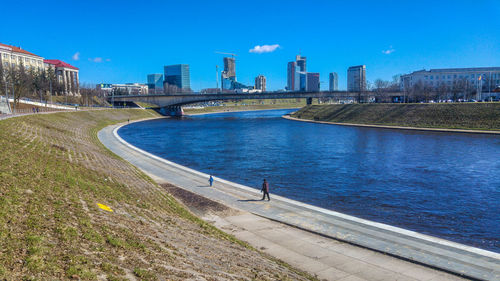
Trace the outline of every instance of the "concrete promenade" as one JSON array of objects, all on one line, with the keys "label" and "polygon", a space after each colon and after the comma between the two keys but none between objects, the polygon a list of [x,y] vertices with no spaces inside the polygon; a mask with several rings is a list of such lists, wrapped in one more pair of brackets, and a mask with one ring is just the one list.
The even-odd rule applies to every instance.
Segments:
[{"label": "concrete promenade", "polygon": [[289,120],[296,121],[314,123],[336,125],[346,126],[361,127],[373,128],[386,129],[411,130],[418,131],[430,131],[439,132],[458,133],[481,134],[489,134],[500,135],[500,131],[496,130],[490,130],[492,131],[484,130],[476,130],[458,129],[436,128],[414,127],[395,126],[385,125],[358,124],[356,123],[344,123],[324,121],[319,121],[306,119],[302,119],[289,116],[290,115],[286,115],[282,117]]},{"label": "concrete promenade", "polygon": [[312,206],[271,194],[272,202],[260,201],[261,194],[257,190],[221,179],[215,178],[214,188],[208,187],[208,175],[176,164],[147,153],[124,142],[116,133],[120,125],[114,125],[101,130],[98,135],[101,142],[113,152],[139,168],[159,183],[167,182],[202,196],[242,211],[240,214],[226,217],[216,216],[204,217],[220,228],[259,249],[287,262],[296,267],[317,275],[320,279],[335,280],[462,280],[459,277],[430,267],[437,268],[463,276],[468,279],[491,280],[500,280],[500,254],[471,247],[391,226],[373,222]]}]

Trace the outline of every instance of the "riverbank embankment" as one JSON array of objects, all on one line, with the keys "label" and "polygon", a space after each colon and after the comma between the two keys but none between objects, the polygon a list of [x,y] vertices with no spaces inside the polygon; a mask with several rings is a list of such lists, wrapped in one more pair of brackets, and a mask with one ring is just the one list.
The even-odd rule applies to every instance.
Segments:
[{"label": "riverbank embankment", "polygon": [[[271,202],[259,201],[261,195],[255,189],[216,178],[215,189],[208,186],[208,175],[179,165],[150,154],[125,142],[117,133],[119,126],[107,127],[98,134],[101,141],[114,152],[141,169],[157,182],[173,184],[193,193],[246,213],[242,215],[233,215],[220,218],[213,218],[215,224],[232,231],[235,236],[257,246],[290,263],[297,262],[299,267],[306,265],[308,270],[322,278],[333,272],[354,278],[369,279],[386,279],[392,277],[398,279],[420,279],[429,274],[441,274],[437,271],[423,273],[419,270],[433,270],[422,267],[415,269],[415,264],[384,255],[380,256],[380,252],[415,262],[480,279],[490,279],[499,274],[490,269],[497,267],[500,261],[500,255],[495,253],[459,244],[394,227],[361,219],[312,206],[274,195]],[[263,219],[262,217],[271,219],[277,223],[260,228],[260,224],[255,218]],[[300,229],[317,234],[307,238],[300,233]],[[295,227],[284,231],[282,223]],[[446,276],[434,277],[438,280],[447,278]],[[329,237],[334,239],[321,240],[320,237]],[[419,274],[412,273],[418,270]],[[367,248],[375,250],[370,252]]]},{"label": "riverbank embankment", "polygon": [[97,132],[108,125],[133,120],[142,120],[162,117],[153,111],[137,109],[118,109],[25,115],[0,121],[0,231],[0,279],[11,280],[33,279],[48,280],[187,280],[317,280],[312,276],[272,257],[227,234],[198,218],[172,197],[168,190],[160,186],[138,169],[109,151],[97,138]]},{"label": "riverbank embankment", "polygon": [[500,103],[447,103],[443,104],[357,104],[335,105],[311,105],[305,107],[290,115],[292,118],[342,125],[373,127],[397,129],[405,129],[483,133],[500,133]]},{"label": "riverbank embankment", "polygon": [[247,111],[272,110],[279,109],[289,109],[300,108],[305,105],[298,103],[282,103],[280,104],[251,105],[245,106],[246,105],[228,106],[215,106],[199,108],[188,108],[184,109],[184,113],[188,115],[196,115],[214,113],[225,113]]}]

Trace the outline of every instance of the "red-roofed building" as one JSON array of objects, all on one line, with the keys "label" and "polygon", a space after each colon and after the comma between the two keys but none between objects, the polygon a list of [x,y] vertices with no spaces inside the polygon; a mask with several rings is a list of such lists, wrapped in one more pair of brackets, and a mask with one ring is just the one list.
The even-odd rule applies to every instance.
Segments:
[{"label": "red-roofed building", "polygon": [[57,82],[64,84],[65,94],[76,95],[80,95],[79,90],[79,69],[67,63],[60,60],[49,60],[45,59],[44,62],[46,69],[51,68],[55,71]]},{"label": "red-roofed building", "polygon": [[4,67],[13,67],[21,65],[21,64],[28,69],[33,68],[40,71],[44,68],[43,58],[39,56],[15,46],[12,46],[0,43],[0,61]]},{"label": "red-roofed building", "polygon": [[21,64],[27,69],[34,69],[38,71],[51,68],[55,71],[57,81],[64,86],[64,94],[79,95],[79,69],[71,65],[60,60],[44,60],[44,58],[15,46],[8,45],[0,43],[0,63],[4,68],[21,66]]}]

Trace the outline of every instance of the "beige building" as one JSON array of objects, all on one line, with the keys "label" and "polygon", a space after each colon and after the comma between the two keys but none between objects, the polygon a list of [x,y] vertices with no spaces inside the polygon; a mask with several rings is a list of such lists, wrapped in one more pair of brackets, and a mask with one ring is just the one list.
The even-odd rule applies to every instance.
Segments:
[{"label": "beige building", "polygon": [[50,66],[55,71],[56,79],[64,88],[64,94],[69,95],[79,95],[79,69],[60,60],[44,60],[44,58],[29,52],[21,48],[0,43],[0,62],[4,68],[17,67],[22,64],[27,69],[33,69],[37,71],[47,70]]},{"label": "beige building", "polygon": [[18,47],[7,45],[0,43],[0,59],[2,64],[4,68],[10,67],[14,67],[18,66],[22,64],[28,69],[32,69],[33,68],[40,71],[44,68],[43,58],[39,56],[22,49]]},{"label": "beige building", "polygon": [[59,60],[44,60],[44,63],[47,70],[50,66],[54,70],[56,77],[57,82],[64,86],[64,94],[69,95],[80,96],[79,87],[79,69],[69,64]]},{"label": "beige building", "polygon": [[255,89],[261,90],[262,91],[266,91],[266,77],[264,75],[260,75],[255,78]]}]

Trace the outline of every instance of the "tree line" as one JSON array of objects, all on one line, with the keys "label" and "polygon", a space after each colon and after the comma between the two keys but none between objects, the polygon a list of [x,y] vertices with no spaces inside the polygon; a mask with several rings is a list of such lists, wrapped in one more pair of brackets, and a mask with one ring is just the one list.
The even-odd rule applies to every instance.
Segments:
[{"label": "tree line", "polygon": [[0,62],[0,94],[14,100],[13,104],[14,108],[18,105],[20,99],[25,98],[47,102],[52,101],[53,97],[57,102],[74,103],[85,105],[92,105],[96,103],[102,103],[102,93],[90,85],[79,85],[80,94],[79,96],[68,96],[65,92],[65,85],[58,81],[55,70],[51,65],[47,68],[38,69],[25,67],[22,63],[13,67],[4,65]]},{"label": "tree line", "polygon": [[[448,84],[443,81],[437,85],[432,85],[426,84],[422,81],[418,81],[411,86],[407,84],[401,90],[401,84],[400,75],[394,75],[392,81],[386,81],[378,78],[374,83],[367,82],[367,90],[373,93],[377,101],[384,102],[392,102],[392,95],[396,92],[400,92],[401,98],[400,102],[418,102],[441,101],[466,101],[481,98],[478,93],[482,93],[482,99],[484,99],[486,93],[493,93],[496,89],[496,85],[494,80],[484,76],[479,88],[477,84],[471,83],[468,79],[464,78],[457,79]],[[494,96],[499,96],[499,93]]]}]

